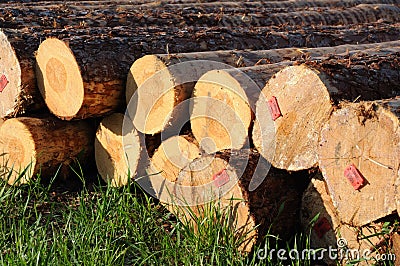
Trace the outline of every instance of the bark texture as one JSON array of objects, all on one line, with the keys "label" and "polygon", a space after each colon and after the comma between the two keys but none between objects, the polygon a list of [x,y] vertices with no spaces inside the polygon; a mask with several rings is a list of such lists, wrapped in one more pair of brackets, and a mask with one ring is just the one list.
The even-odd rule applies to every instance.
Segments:
[{"label": "bark texture", "polygon": [[[134,60],[134,54],[130,40],[126,38],[111,38],[107,36],[98,37],[84,36],[79,36],[61,40],[52,38],[48,39],[40,45],[36,56],[38,76],[38,84],[44,99],[51,112],[62,119],[68,120],[102,116],[121,109],[124,105],[123,97],[125,86],[125,79],[130,65]],[[63,54],[60,49],[64,50]]]},{"label": "bark texture", "polygon": [[[302,199],[301,214],[300,216],[305,235],[310,233],[310,247],[316,250],[321,250],[314,255],[316,259],[321,259],[329,265],[335,265],[339,262],[340,265],[346,265],[352,260],[357,260],[356,254],[350,254],[348,250],[356,250],[361,253],[367,250],[371,250],[370,261],[362,261],[357,265],[372,265],[376,262],[372,258],[377,255],[376,248],[386,236],[381,234],[382,227],[381,223],[374,223],[361,227],[355,227],[348,224],[342,223],[336,209],[333,204],[326,184],[323,180],[321,175],[317,174],[316,178],[314,178],[304,193]],[[329,248],[334,249],[338,249],[337,252],[328,253]],[[333,260],[331,256],[337,256],[339,260]],[[322,249],[326,249],[323,253]]]}]

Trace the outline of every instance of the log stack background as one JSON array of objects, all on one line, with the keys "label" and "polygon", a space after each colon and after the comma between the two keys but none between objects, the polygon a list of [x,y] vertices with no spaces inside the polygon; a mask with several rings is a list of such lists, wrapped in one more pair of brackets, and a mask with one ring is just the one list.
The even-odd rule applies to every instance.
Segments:
[{"label": "log stack background", "polygon": [[[334,245],[341,236],[347,239],[349,248],[363,248],[383,240],[375,237],[368,243],[362,240],[362,234],[375,234],[385,220],[392,219],[400,206],[399,149],[400,57],[400,0],[338,1],[314,0],[288,1],[203,1],[120,1],[17,1],[0,3],[0,116],[5,121],[0,129],[0,147],[3,154],[3,175],[11,185],[23,184],[40,175],[47,179],[57,173],[67,179],[75,162],[88,168],[95,160],[99,176],[114,186],[123,186],[136,180],[140,184],[146,184],[167,208],[188,223],[193,222],[193,213],[200,217],[209,202],[222,207],[231,227],[243,241],[238,249],[249,252],[269,230],[287,240],[297,229],[311,230],[311,245],[316,248]],[[210,185],[211,194],[203,196],[201,188]],[[256,225],[260,225],[249,234],[244,233]],[[183,62],[185,69],[173,68]],[[319,216],[311,228],[309,223]]]}]

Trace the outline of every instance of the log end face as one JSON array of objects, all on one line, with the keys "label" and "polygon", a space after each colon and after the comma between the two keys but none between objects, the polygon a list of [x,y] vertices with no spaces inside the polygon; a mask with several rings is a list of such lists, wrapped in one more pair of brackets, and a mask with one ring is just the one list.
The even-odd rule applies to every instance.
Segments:
[{"label": "log end face", "polygon": [[128,109],[129,115],[133,118],[133,122],[138,131],[151,135],[159,133],[167,127],[170,120],[175,113],[173,113],[174,109],[179,102],[178,97],[179,92],[183,92],[186,88],[180,84],[176,84],[175,78],[170,72],[166,65],[155,55],[147,55],[135,61],[131,68],[128,78],[127,85],[127,100],[129,97]]},{"label": "log end face", "polygon": [[289,66],[280,71],[272,78],[268,82],[262,92],[265,97],[262,108],[258,102],[257,109],[269,110],[273,107],[269,107],[267,101],[275,97],[281,115],[275,119],[274,124],[276,131],[275,138],[264,139],[263,147],[268,151],[268,147],[275,147],[275,153],[268,152],[264,155],[275,167],[292,171],[308,169],[314,167],[317,163],[318,158],[316,150],[318,145],[319,133],[323,124],[327,121],[332,108],[328,91],[318,72],[304,65],[298,66]]},{"label": "log end face", "polygon": [[[395,212],[395,183],[398,176],[399,156],[398,133],[391,118],[386,115],[384,110],[374,104],[366,103],[349,103],[333,113],[330,119],[321,132],[321,140],[319,150],[319,165],[328,185],[335,206],[343,222],[360,226],[364,225]],[[358,188],[352,186],[356,179],[362,179],[364,185]]]},{"label": "log end face", "polygon": [[55,38],[49,38],[40,44],[36,57],[38,84],[40,91],[50,111],[60,118],[69,119],[73,117],[78,113],[82,106],[85,94],[83,81],[79,67],[72,52],[65,42]]},{"label": "log end face", "polygon": [[19,110],[19,99],[22,88],[21,69],[19,61],[15,52],[6,35],[3,31],[0,31],[0,97],[0,119],[8,116],[12,116],[19,112],[23,112],[25,110]]},{"label": "log end face", "polygon": [[[248,196],[239,185],[236,170],[223,159],[209,155],[205,155],[194,160],[179,173],[177,183],[186,187],[182,187],[178,191],[180,198],[184,198],[192,207],[191,209],[202,210],[196,214],[200,217],[205,214],[204,211],[214,207],[216,211],[223,213],[224,221],[227,227],[234,231],[237,237],[242,239],[242,242],[238,248],[241,251],[250,252],[257,241],[257,230],[253,230],[256,225],[255,217],[251,214],[248,202]],[[186,213],[186,217],[190,217],[185,208],[181,208]]]},{"label": "log end face", "polygon": [[123,114],[116,113],[103,119],[96,133],[95,146],[95,154],[96,164],[100,175],[106,182],[110,182],[112,186],[120,187],[126,185],[128,182],[129,173],[132,177],[135,175],[140,155],[141,150],[139,137],[133,127],[128,128],[124,123],[124,121],[128,121]]},{"label": "log end face", "polygon": [[[38,169],[36,169],[36,150],[35,143],[29,128],[25,126],[23,118],[13,118],[4,122],[0,129],[0,151],[3,155],[2,159],[3,163],[2,167],[5,171],[4,176],[10,185],[15,185],[27,183],[31,177],[35,174]],[[24,171],[25,175],[21,175]]]},{"label": "log end face", "polygon": [[207,153],[211,153],[226,149],[241,149],[246,142],[248,137],[248,132],[252,119],[252,112],[244,89],[238,81],[229,72],[222,70],[212,70],[203,75],[196,84],[193,95],[190,120],[193,133],[200,145]]}]

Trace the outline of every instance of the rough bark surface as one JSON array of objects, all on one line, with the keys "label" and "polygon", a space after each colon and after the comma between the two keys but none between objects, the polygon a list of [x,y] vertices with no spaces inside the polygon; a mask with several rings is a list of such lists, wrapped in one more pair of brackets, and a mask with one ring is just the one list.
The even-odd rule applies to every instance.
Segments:
[{"label": "rough bark surface", "polygon": [[[356,250],[361,253],[367,250],[371,251],[370,259],[377,254],[375,248],[387,237],[381,234],[382,223],[372,224],[361,227],[355,227],[341,222],[333,204],[326,185],[319,173],[312,181],[304,193],[302,199],[302,203],[300,215],[302,226],[305,234],[310,234],[310,247],[316,250],[321,250],[314,257],[318,259],[322,259],[329,265],[335,265],[340,261],[340,265],[344,265],[353,259],[358,259],[350,256],[354,256],[357,254],[348,254],[346,259],[346,249]],[[373,265],[375,260],[359,262],[358,265]],[[338,249],[338,252],[329,255],[328,249]],[[331,259],[333,255],[337,256],[338,260]],[[321,249],[325,249],[324,253]]]},{"label": "rough bark surface", "polygon": [[[81,165],[85,165],[89,163],[89,159],[93,154],[93,143],[94,129],[86,122],[82,121],[69,123],[52,118],[21,118],[8,119],[0,128],[0,146],[1,152],[6,154],[5,157],[7,171],[11,171],[11,175],[8,184],[20,184],[25,183],[38,174],[46,178],[53,176],[57,171],[60,166],[67,166],[77,160]],[[25,170],[23,177],[18,176]],[[68,167],[64,167],[63,170],[68,170]]]}]

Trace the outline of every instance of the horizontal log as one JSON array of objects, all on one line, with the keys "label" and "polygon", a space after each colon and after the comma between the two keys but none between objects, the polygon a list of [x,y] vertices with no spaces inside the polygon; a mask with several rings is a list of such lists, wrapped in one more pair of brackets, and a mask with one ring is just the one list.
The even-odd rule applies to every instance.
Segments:
[{"label": "horizontal log", "polygon": [[[283,239],[287,239],[293,233],[297,220],[292,218],[298,215],[301,195],[304,188],[306,173],[294,173],[290,174],[285,171],[269,168],[269,164],[265,161],[259,161],[259,154],[248,150],[243,150],[235,152],[226,151],[216,155],[204,155],[190,163],[181,171],[176,182],[172,186],[170,190],[174,192],[171,199],[175,206],[174,213],[185,223],[191,224],[196,231],[196,221],[200,220],[206,214],[206,210],[213,206],[219,210],[227,220],[219,221],[222,223],[226,223],[241,241],[238,250],[250,252],[255,243],[259,242],[267,232],[276,235]],[[250,185],[255,180],[259,181],[259,186],[255,188]]]},{"label": "horizontal log", "polygon": [[[258,124],[253,131],[253,141],[256,148],[276,167],[291,170],[307,169],[316,166],[318,161],[317,151],[319,135],[323,125],[328,119],[335,105],[343,100],[354,101],[359,99],[364,100],[373,100],[394,97],[399,94],[400,66],[397,53],[399,48],[394,47],[387,50],[368,50],[351,55],[343,55],[333,56],[328,59],[309,61],[306,65],[292,66],[286,68],[277,73],[267,84],[263,90],[264,97],[256,104],[256,120]],[[272,136],[268,127],[264,128],[262,126],[270,123],[272,118],[265,100],[269,100],[276,97],[280,112],[273,122],[276,130]]]},{"label": "horizontal log", "polygon": [[276,26],[289,25],[296,26],[300,25],[304,26],[321,25],[344,25],[376,22],[382,20],[393,23],[399,22],[398,14],[400,7],[394,5],[374,4],[365,4],[341,10],[307,11],[279,12],[279,10],[266,10],[259,12],[259,8],[250,9],[246,8],[239,12],[233,11],[229,13],[225,14],[218,8],[205,7],[203,12],[198,13],[193,10],[188,10],[184,9],[180,12],[173,8],[169,11],[161,11],[154,8],[146,10],[129,10],[120,14],[121,10],[109,11],[102,9],[97,9],[92,12],[85,11],[78,7],[74,9],[67,9],[64,7],[56,7],[51,10],[46,9],[42,10],[28,7],[26,8],[3,10],[3,23],[0,23],[0,27],[23,27],[35,25],[50,28],[62,28],[68,26],[116,26],[157,25],[161,25],[198,26],[208,27],[217,26],[238,27],[259,26]]},{"label": "horizontal log", "polygon": [[173,192],[170,188],[172,188],[171,184],[174,184],[177,180],[179,172],[195,159],[201,156],[201,152],[195,139],[189,135],[180,135],[178,136],[174,136],[164,140],[154,153],[150,160],[149,166],[147,167],[146,172],[149,176],[150,183],[155,196],[171,211],[173,211],[174,206],[169,206],[173,201],[171,196]]},{"label": "horizontal log", "polygon": [[59,167],[62,166],[62,173],[67,174],[69,168],[68,166],[77,161],[81,164],[89,161],[93,151],[93,141],[94,129],[86,122],[82,121],[69,123],[52,118],[13,118],[5,121],[0,128],[0,149],[4,156],[5,165],[3,170],[6,172],[1,176],[11,185],[17,185],[27,183],[31,178],[35,178],[38,175],[45,179],[54,176],[57,172]]},{"label": "horizontal log", "polygon": [[203,150],[208,153],[212,153],[226,149],[237,149],[250,146],[250,139],[248,133],[252,126],[252,122],[254,118],[255,104],[261,92],[261,88],[266,84],[271,77],[286,66],[285,64],[271,64],[261,66],[233,69],[213,70],[209,71],[199,78],[195,85],[191,101],[190,110],[190,121],[193,134]]},{"label": "horizontal log", "polygon": [[396,191],[395,184],[398,177],[398,167],[400,163],[400,149],[399,114],[400,98],[389,100],[355,103],[341,103],[338,110],[334,112],[324,127],[322,128],[318,153],[319,161],[319,166],[327,183],[334,204],[342,221],[357,226],[361,226],[386,216],[396,211]]}]

